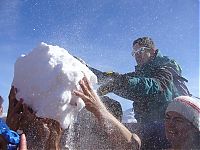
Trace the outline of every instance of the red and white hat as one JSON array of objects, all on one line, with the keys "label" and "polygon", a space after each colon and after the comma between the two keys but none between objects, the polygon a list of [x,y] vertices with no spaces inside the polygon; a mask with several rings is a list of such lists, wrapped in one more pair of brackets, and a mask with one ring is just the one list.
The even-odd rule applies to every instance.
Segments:
[{"label": "red and white hat", "polygon": [[193,124],[200,131],[200,100],[198,99],[193,98],[188,96],[180,96],[176,98],[175,98],[173,102],[172,100],[171,104],[170,102],[167,108],[166,113],[170,111],[173,111],[178,113],[182,115],[183,116]]}]

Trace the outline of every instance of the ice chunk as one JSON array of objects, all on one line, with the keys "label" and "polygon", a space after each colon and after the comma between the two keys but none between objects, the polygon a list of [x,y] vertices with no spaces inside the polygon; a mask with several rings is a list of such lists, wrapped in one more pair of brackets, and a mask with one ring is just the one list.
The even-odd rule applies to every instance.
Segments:
[{"label": "ice chunk", "polygon": [[16,63],[15,63],[13,84],[18,90],[17,95],[17,99],[23,98],[25,103],[29,105],[36,113],[37,117],[44,117],[53,119],[57,120],[61,124],[62,128],[67,128],[68,126],[73,120],[76,117],[79,110],[84,107],[84,102],[79,98],[73,95],[72,93],[74,89],[81,89],[78,83],[82,78],[84,73],[93,86],[97,81],[97,77],[87,67],[68,53],[68,51],[58,46],[54,46],[41,43],[38,47],[34,48],[30,53],[17,59]]}]

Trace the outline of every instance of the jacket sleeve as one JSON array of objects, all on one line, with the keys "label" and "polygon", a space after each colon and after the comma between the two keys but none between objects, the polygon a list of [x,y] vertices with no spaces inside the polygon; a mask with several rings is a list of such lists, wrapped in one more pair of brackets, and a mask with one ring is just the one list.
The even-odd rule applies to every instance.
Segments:
[{"label": "jacket sleeve", "polygon": [[116,95],[129,99],[132,99],[137,97],[141,97],[152,96],[156,94],[158,94],[170,89],[173,81],[173,78],[170,72],[167,70],[163,68],[159,68],[161,69],[154,70],[151,76],[152,77],[137,77],[123,76],[123,75],[117,80],[115,80],[115,84],[118,84],[113,91]]}]

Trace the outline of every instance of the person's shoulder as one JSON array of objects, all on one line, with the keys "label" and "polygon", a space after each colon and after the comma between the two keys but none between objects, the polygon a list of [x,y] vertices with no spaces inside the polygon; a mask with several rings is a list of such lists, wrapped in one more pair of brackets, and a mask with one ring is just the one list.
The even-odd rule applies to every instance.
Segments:
[{"label": "person's shoulder", "polygon": [[172,59],[167,56],[162,56],[169,60],[167,62],[165,65],[166,67],[167,68],[172,70],[173,68],[173,72],[174,71],[180,75],[181,75],[182,71],[182,69],[180,65],[179,65],[175,59]]}]

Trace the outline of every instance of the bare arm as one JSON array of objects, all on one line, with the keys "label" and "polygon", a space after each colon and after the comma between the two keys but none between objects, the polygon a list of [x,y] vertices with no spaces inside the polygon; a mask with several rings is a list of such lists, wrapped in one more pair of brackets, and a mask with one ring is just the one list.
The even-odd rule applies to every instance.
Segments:
[{"label": "bare arm", "polygon": [[139,149],[141,142],[139,138],[136,134],[133,134],[122,124],[108,111],[97,95],[92,89],[86,77],[84,77],[79,83],[82,89],[82,91],[74,91],[75,95],[79,96],[85,102],[86,108],[89,111],[93,113],[96,117],[99,123],[110,138],[114,145],[119,148],[120,147],[122,147],[126,149]]}]

